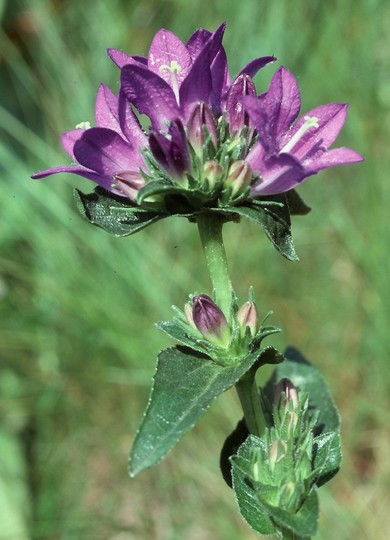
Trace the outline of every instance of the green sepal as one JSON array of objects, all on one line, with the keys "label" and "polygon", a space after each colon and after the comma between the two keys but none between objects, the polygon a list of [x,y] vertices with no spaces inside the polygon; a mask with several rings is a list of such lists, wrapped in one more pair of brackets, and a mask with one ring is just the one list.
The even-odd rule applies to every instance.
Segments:
[{"label": "green sepal", "polygon": [[149,209],[141,208],[127,199],[115,195],[107,191],[102,188],[98,187],[91,193],[85,194],[76,189],[74,193],[78,210],[86,220],[95,225],[116,236],[127,236],[135,233],[153,223],[167,216],[167,214]]},{"label": "green sepal", "polygon": [[205,354],[209,354],[214,347],[211,343],[206,340],[192,334],[190,329],[182,324],[178,321],[162,321],[157,323],[156,322],[156,327],[181,344],[193,349],[198,352]]},{"label": "green sepal", "polygon": [[272,505],[267,502],[274,491],[280,489],[276,486],[266,485],[253,480],[252,459],[253,452],[258,450],[261,445],[262,441],[251,434],[240,447],[236,456],[231,457],[233,486],[241,513],[249,525],[256,531],[265,535],[273,534],[278,538],[283,538],[283,528],[291,531],[299,537],[309,537],[315,534],[317,529],[319,512],[318,499],[315,486],[313,487],[298,512],[292,513]]},{"label": "green sepal", "polygon": [[241,359],[239,364],[234,366],[221,366],[213,362],[206,356],[184,348],[177,347],[164,350],[159,355],[151,393],[141,426],[136,435],[130,456],[129,470],[130,476],[134,476],[161,460],[184,435],[195,425],[216,397],[235,384],[261,357],[262,351],[254,352]]}]

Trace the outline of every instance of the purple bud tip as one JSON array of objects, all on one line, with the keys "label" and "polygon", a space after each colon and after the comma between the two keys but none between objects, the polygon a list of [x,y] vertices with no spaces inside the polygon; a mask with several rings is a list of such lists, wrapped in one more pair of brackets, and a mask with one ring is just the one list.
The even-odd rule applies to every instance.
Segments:
[{"label": "purple bud tip", "polygon": [[255,303],[250,301],[246,301],[240,308],[237,314],[237,321],[240,327],[241,332],[241,336],[244,337],[246,333],[246,329],[249,328],[251,336],[254,337],[257,331],[258,317],[258,311]]},{"label": "purple bud tip", "polygon": [[140,173],[132,171],[123,171],[118,173],[113,177],[114,183],[124,194],[132,200],[136,199],[138,191],[146,184],[145,180]]},{"label": "purple bud tip", "polygon": [[[295,411],[297,410],[299,405],[298,394],[297,388],[294,385],[288,378],[283,378],[279,383],[275,391],[274,402],[277,407],[282,408],[286,411],[290,410],[290,405],[291,403],[292,410]],[[282,395],[284,395],[284,398],[281,402]]]},{"label": "purple bud tip", "polygon": [[192,146],[197,153],[201,152],[205,143],[204,127],[206,129],[211,138],[212,143],[216,148],[217,144],[217,134],[215,122],[211,109],[207,104],[201,102],[196,104],[190,115],[188,123],[188,137]]},{"label": "purple bud tip", "polygon": [[204,294],[196,296],[193,300],[193,305],[192,314],[194,323],[199,332],[209,341],[217,345],[225,348],[228,346],[230,339],[230,330],[225,316],[222,311],[213,301],[210,297]]}]

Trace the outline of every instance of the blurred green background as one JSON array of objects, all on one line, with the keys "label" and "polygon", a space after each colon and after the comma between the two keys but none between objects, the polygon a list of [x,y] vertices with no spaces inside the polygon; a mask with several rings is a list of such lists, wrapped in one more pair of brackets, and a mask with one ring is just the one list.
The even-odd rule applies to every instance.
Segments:
[{"label": "blurred green background", "polygon": [[[301,261],[295,264],[281,258],[253,223],[227,224],[225,234],[235,288],[243,302],[249,285],[254,285],[261,313],[274,309],[273,323],[285,329],[272,343],[281,349],[292,343],[320,368],[331,387],[342,414],[344,468],[321,492],[320,540],[388,540],[390,492],[389,262],[390,80],[390,4],[385,0],[223,0],[190,2],[183,0],[82,0],[0,1],[1,22],[0,47],[0,167],[1,173],[0,226],[0,539],[230,540],[258,538],[239,517],[233,496],[218,471],[219,448],[241,415],[233,390],[222,396],[199,424],[161,464],[131,480],[127,476],[127,454],[146,403],[157,352],[170,342],[152,326],[154,322],[171,318],[171,304],[182,305],[191,291],[211,292],[195,226],[173,218],[128,239],[116,239],[83,221],[75,209],[71,188],[92,189],[89,181],[64,175],[41,181],[28,179],[33,171],[69,162],[59,143],[59,134],[93,117],[95,95],[101,80],[117,90],[119,73],[104,52],[107,47],[118,47],[131,54],[145,54],[156,30],[165,26],[185,40],[197,26],[213,29],[224,19],[228,24],[225,40],[232,75],[254,56],[273,54],[299,77],[304,110],[329,101],[351,102],[348,121],[338,142],[364,153],[366,163],[325,171],[298,189],[314,210],[307,217],[294,219],[294,237]],[[256,79],[258,90],[265,89],[274,70],[274,66],[264,69]]]}]

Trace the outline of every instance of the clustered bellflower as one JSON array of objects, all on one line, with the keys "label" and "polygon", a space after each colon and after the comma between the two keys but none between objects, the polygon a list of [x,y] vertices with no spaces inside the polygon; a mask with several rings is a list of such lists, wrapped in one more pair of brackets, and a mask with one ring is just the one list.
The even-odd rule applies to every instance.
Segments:
[{"label": "clustered bellflower", "polygon": [[[272,56],[256,58],[243,67],[232,79],[229,74],[227,58],[222,42],[225,24],[221,24],[213,34],[205,29],[196,30],[186,44],[168,30],[159,30],[154,37],[147,57],[130,56],[119,50],[109,49],[108,54],[121,71],[119,94],[115,96],[105,85],[101,85],[97,96],[95,113],[96,127],[83,124],[61,136],[63,147],[73,160],[73,164],[49,169],[36,173],[32,178],[41,178],[58,173],[67,172],[88,178],[105,190],[136,205],[166,208],[166,196],[180,195],[190,209],[195,210],[229,207],[290,191],[307,178],[328,167],[361,161],[363,156],[349,148],[330,149],[346,119],[347,105],[334,103],[317,107],[298,118],[300,110],[300,93],[296,79],[288,69],[280,67],[273,76],[267,91],[258,96],[253,79],[258,70],[277,60]],[[151,123],[145,130],[141,127],[138,115],[146,115]]]}]

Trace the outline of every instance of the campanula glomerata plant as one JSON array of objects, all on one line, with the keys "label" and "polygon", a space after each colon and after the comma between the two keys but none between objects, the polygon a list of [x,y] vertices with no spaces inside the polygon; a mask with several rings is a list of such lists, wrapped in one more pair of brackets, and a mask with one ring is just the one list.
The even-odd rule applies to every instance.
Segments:
[{"label": "campanula glomerata plant", "polygon": [[[243,418],[225,442],[221,454],[221,471],[228,485],[233,487],[241,514],[255,531],[278,538],[307,539],[316,534],[318,515],[318,488],[336,473],[341,463],[338,414],[322,376],[297,350],[290,348],[283,354],[262,342],[280,329],[266,323],[270,314],[258,312],[252,288],[246,301],[240,305],[230,279],[222,235],[223,223],[246,217],[258,224],[281,254],[292,261],[297,259],[291,232],[291,214],[307,214],[310,209],[294,189],[303,181],[325,168],[362,161],[362,156],[350,148],[331,148],[346,120],[347,104],[323,104],[300,116],[300,91],[294,75],[283,66],[276,70],[267,89],[258,93],[253,78],[259,70],[277,61],[272,55],[255,58],[232,77],[229,73],[227,58],[222,42],[225,27],[223,23],[212,33],[204,29],[196,30],[186,44],[166,29],[155,34],[147,56],[129,56],[120,50],[109,49],[107,53],[120,70],[120,86],[116,96],[104,83],[100,86],[95,103],[95,127],[86,122],[63,134],[62,143],[72,162],[33,174],[36,179],[60,173],[70,173],[85,177],[97,185],[90,195],[76,190],[77,205],[86,220],[117,236],[128,236],[165,217],[178,216],[197,224],[212,285],[210,294],[190,294],[182,310],[174,307],[174,318],[156,325],[175,340],[176,345],[160,353],[149,402],[130,454],[131,477],[159,461],[196,423],[217,396],[234,385],[243,408]],[[254,378],[257,371],[264,364],[277,364],[269,383],[259,389]],[[140,122],[141,114],[148,119],[148,126]]]}]

